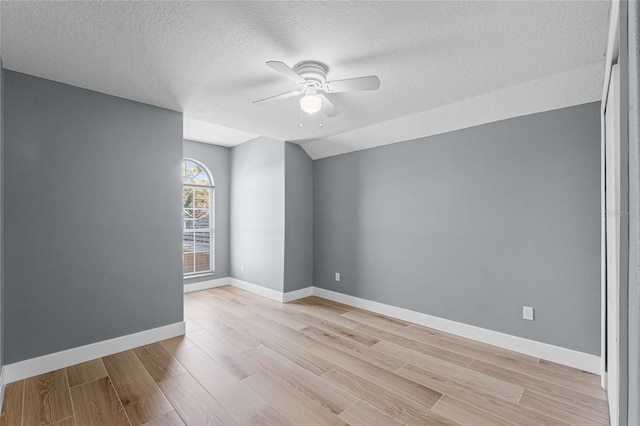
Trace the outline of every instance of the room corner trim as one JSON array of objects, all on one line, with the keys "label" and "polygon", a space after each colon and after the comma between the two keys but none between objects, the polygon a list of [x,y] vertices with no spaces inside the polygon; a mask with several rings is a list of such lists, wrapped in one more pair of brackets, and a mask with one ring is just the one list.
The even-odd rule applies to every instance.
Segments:
[{"label": "room corner trim", "polygon": [[271,289],[249,282],[237,279],[238,278],[230,278],[230,284],[233,286],[267,298],[279,302],[283,302],[283,293],[276,290]]},{"label": "room corner trim", "polygon": [[230,284],[230,280],[229,276],[224,278],[221,278],[193,283],[184,284],[184,293],[188,293],[222,286]]},{"label": "room corner trim", "polygon": [[285,303],[312,296],[314,288],[312,286],[300,289],[284,293],[283,294],[283,302]]},{"label": "room corner trim", "polygon": [[37,357],[5,365],[3,369],[2,379],[3,383],[9,383],[95,359],[141,346],[185,334],[185,322],[178,322],[172,324],[106,340]]},{"label": "room corner trim", "polygon": [[314,286],[313,295],[351,306],[364,309],[398,319],[406,321],[477,341],[565,365],[599,375],[600,371],[600,357],[598,356],[527,339],[498,332],[414,311],[320,288]]},{"label": "room corner trim", "polygon": [[230,284],[235,287],[242,289],[278,302],[285,303],[289,302],[313,295],[313,287],[311,286],[304,288],[284,293],[249,282],[230,277]]}]

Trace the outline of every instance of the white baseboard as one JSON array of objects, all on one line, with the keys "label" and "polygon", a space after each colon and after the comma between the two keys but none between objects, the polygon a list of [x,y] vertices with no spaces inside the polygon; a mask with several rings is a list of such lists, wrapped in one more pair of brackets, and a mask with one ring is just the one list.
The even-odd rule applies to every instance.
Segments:
[{"label": "white baseboard", "polygon": [[300,289],[284,293],[282,301],[285,303],[312,296],[314,287],[309,287]]},{"label": "white baseboard", "polygon": [[9,383],[95,359],[180,335],[185,334],[185,322],[179,322],[164,326],[90,344],[9,364],[4,366],[2,375],[3,383]]},{"label": "white baseboard", "polygon": [[230,284],[230,280],[229,276],[224,278],[221,278],[210,280],[198,282],[194,283],[184,284],[184,293],[188,293],[222,286]]},{"label": "white baseboard", "polygon": [[266,288],[256,284],[234,278],[230,278],[230,284],[235,287],[254,293],[272,300],[284,303],[311,296],[313,293],[313,287],[308,287],[301,289],[284,293],[272,289]]},{"label": "white baseboard", "polygon": [[348,295],[320,288],[313,287],[313,295],[323,298],[374,312],[463,337],[558,363],[599,375],[600,371],[600,357],[598,356],[531,340],[445,319],[414,311]]},{"label": "white baseboard", "polygon": [[250,292],[267,298],[272,300],[282,302],[283,300],[283,293],[276,290],[271,289],[252,283],[234,278],[230,278],[230,284],[233,286]]}]

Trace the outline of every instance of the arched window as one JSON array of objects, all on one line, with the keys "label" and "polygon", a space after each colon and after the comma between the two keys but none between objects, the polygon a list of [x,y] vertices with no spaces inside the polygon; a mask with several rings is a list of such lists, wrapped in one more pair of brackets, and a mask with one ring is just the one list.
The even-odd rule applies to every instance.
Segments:
[{"label": "arched window", "polygon": [[189,159],[183,159],[183,272],[185,276],[213,272],[215,267],[214,260],[214,195],[215,191],[213,179],[205,167],[196,161]]}]

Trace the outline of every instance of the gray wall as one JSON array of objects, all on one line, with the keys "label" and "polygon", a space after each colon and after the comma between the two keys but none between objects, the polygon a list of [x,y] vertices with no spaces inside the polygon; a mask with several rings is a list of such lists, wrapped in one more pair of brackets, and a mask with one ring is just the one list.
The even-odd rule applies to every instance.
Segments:
[{"label": "gray wall", "polygon": [[12,301],[5,306],[5,364],[29,358],[182,321],[183,317],[180,219],[182,138],[182,114],[6,70],[5,75],[5,170],[5,300]]},{"label": "gray wall", "polygon": [[628,19],[629,87],[629,200],[630,213],[629,220],[629,288],[628,295],[629,299],[628,308],[628,425],[640,425],[640,1],[628,2]]},{"label": "gray wall", "polygon": [[213,176],[215,188],[215,271],[214,275],[184,280],[185,285],[192,283],[214,279],[229,277],[230,247],[230,237],[229,232],[230,214],[230,148],[185,140],[183,146],[183,154],[185,158],[193,159],[200,162],[206,166]]},{"label": "gray wall", "polygon": [[[284,142],[262,137],[253,140],[231,148],[231,165],[230,258],[230,275],[235,278],[278,291],[283,291],[284,256]],[[245,264],[245,271],[241,271],[241,264]]]},{"label": "gray wall", "polygon": [[313,162],[304,150],[298,145],[285,142],[285,246],[284,269],[284,292],[305,288],[313,285]]},{"label": "gray wall", "polygon": [[[600,134],[599,102],[502,121],[440,135],[314,161],[314,286],[397,306],[517,336],[595,354],[600,352],[600,218]],[[534,306],[536,321],[522,320],[522,305]],[[334,272],[341,272],[341,282],[334,281]]]}]

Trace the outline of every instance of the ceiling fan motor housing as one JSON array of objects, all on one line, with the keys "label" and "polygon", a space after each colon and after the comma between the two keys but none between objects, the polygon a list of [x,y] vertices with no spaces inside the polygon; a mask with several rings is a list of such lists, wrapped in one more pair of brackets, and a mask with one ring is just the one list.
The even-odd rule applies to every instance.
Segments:
[{"label": "ceiling fan motor housing", "polygon": [[326,81],[326,75],[328,71],[328,67],[324,64],[320,62],[314,61],[303,61],[294,66],[294,71],[307,81],[308,84],[316,87],[321,89]]}]

